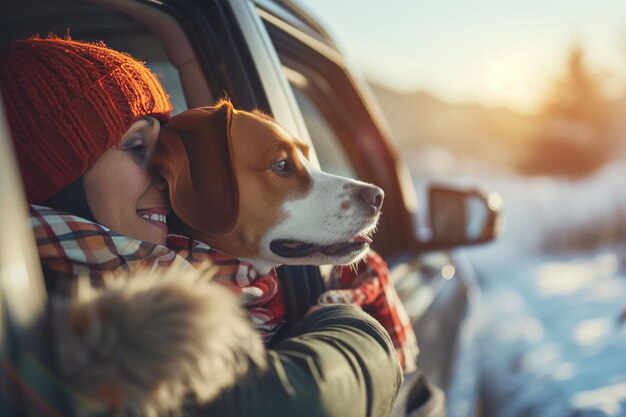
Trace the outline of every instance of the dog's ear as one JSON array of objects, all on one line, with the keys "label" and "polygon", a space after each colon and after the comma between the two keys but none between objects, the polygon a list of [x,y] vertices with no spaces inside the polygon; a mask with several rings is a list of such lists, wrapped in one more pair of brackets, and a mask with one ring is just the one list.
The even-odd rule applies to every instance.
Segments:
[{"label": "dog's ear", "polygon": [[183,224],[173,219],[171,226],[180,228],[172,231],[192,236],[199,233],[224,234],[233,230],[238,220],[239,204],[239,194],[236,175],[232,163],[230,140],[230,125],[234,108],[229,101],[222,101],[215,106],[191,109],[172,117],[161,130],[151,164],[154,172],[164,178],[168,185],[171,205],[174,213]]}]

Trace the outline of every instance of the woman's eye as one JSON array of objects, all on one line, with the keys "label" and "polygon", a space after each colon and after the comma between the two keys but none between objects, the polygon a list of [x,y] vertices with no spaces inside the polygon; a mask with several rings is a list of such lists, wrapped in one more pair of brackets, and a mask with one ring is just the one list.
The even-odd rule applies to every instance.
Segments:
[{"label": "woman's eye", "polygon": [[146,153],[148,149],[148,146],[144,144],[139,144],[141,145],[135,145],[128,148],[126,149],[133,153],[140,155],[142,155]]},{"label": "woman's eye", "polygon": [[278,173],[284,173],[288,172],[288,169],[287,160],[281,160],[271,164],[271,170]]},{"label": "woman's eye", "polygon": [[139,140],[135,139],[137,140],[130,141],[121,148],[128,153],[137,161],[141,163],[146,163],[149,157],[150,149],[147,143],[143,140]]}]

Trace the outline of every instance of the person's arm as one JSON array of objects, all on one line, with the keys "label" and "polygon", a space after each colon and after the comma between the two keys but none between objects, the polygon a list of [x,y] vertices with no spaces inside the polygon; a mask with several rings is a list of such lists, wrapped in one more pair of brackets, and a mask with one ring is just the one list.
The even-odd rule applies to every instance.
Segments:
[{"label": "person's arm", "polygon": [[283,416],[314,417],[380,417],[389,415],[402,382],[402,374],[393,345],[387,333],[378,322],[358,308],[351,306],[334,306],[321,309],[310,314],[297,323],[267,354],[268,366],[264,371],[255,370],[239,381],[234,387],[223,392],[211,404],[189,410],[193,416],[239,416],[243,417],[264,416],[279,417]]},{"label": "person's arm", "polygon": [[390,274],[387,264],[382,257],[373,251],[369,251],[367,255],[356,264],[344,266],[336,266],[326,281],[328,289],[317,298],[317,305],[324,306],[338,304],[347,304],[359,306],[378,321],[388,332],[393,342],[404,372],[409,373],[417,370],[417,361],[419,350],[416,336],[411,321],[399,296],[390,278]]}]

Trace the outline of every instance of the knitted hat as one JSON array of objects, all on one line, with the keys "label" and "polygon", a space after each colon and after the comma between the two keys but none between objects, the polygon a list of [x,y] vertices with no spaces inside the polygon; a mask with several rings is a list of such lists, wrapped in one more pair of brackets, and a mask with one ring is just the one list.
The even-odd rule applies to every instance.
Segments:
[{"label": "knitted hat", "polygon": [[55,38],[46,39],[35,38],[12,41],[0,54],[0,86],[29,202],[38,203],[45,201],[82,176],[102,153],[118,143],[137,117],[150,115],[160,119],[167,119],[172,108],[169,98],[156,78],[144,65],[126,54],[109,49],[103,44],[93,44]]}]

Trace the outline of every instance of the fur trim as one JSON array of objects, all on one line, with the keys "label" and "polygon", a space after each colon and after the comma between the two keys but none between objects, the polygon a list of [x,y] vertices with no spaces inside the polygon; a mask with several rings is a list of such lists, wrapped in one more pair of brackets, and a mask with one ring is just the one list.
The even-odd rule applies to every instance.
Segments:
[{"label": "fur trim", "polygon": [[190,268],[154,272],[142,271],[123,278],[107,279],[103,288],[94,288],[86,277],[79,279],[70,298],[57,298],[52,300],[52,317],[61,374],[66,381],[80,392],[125,415],[156,416],[180,409],[185,398],[192,394],[199,402],[209,401],[251,369],[265,367],[264,347],[258,333],[251,327],[248,314],[240,307],[238,299],[226,288],[218,284],[207,282],[207,272]]}]

